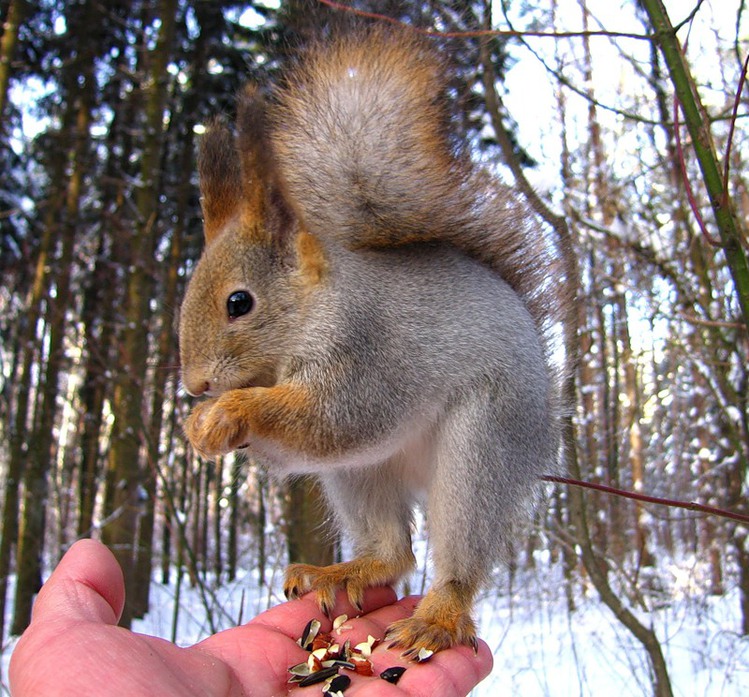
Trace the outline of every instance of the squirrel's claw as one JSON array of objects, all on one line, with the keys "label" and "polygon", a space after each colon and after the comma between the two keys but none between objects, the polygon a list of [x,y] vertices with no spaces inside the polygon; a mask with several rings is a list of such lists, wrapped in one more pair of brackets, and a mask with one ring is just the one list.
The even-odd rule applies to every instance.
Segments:
[{"label": "squirrel's claw", "polygon": [[320,567],[304,564],[292,564],[287,568],[284,589],[287,598],[296,599],[308,592],[315,591],[317,595],[317,601],[321,611],[326,617],[331,618],[331,614],[335,605],[335,595],[338,588],[342,587],[336,579],[325,573],[332,567]]},{"label": "squirrel's claw", "polygon": [[478,649],[478,640],[473,632],[472,621],[470,627],[461,627],[451,623],[439,624],[414,616],[396,622],[388,628],[386,639],[391,640],[388,645],[388,649],[399,648],[404,649],[401,657],[418,662],[426,661],[435,652],[461,644],[466,644],[472,647],[475,654]]},{"label": "squirrel's claw", "polygon": [[330,619],[336,604],[336,594],[338,590],[345,590],[349,602],[357,614],[362,614],[365,589],[370,586],[382,585],[382,581],[373,574],[374,570],[369,560],[361,559],[322,567],[305,564],[292,564],[287,568],[283,591],[293,598],[312,591],[316,592],[318,604],[322,612]]}]

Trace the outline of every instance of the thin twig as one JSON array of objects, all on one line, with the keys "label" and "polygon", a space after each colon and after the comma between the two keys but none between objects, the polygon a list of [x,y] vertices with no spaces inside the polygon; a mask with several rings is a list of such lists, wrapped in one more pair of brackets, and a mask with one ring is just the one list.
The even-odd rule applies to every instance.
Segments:
[{"label": "thin twig", "polygon": [[605,30],[554,32],[549,32],[525,30],[521,31],[515,30],[497,30],[491,29],[450,32],[444,32],[432,29],[425,29],[405,24],[398,19],[377,13],[360,10],[349,5],[333,0],[318,0],[319,3],[335,10],[348,12],[358,16],[382,21],[403,26],[416,32],[431,36],[447,38],[458,38],[462,37],[469,38],[485,36],[529,36],[547,38],[569,38],[590,36],[597,37],[629,38],[631,39],[649,41],[653,39],[653,35],[632,33],[604,31]]},{"label": "thin twig", "polygon": [[571,80],[562,74],[561,70],[551,67],[540,53],[533,48],[525,39],[526,32],[515,29],[510,18],[504,0],[501,5],[504,20],[514,36],[518,39],[520,44],[539,62],[546,71],[560,83],[591,104],[629,120],[652,126],[660,125],[660,122],[645,117],[633,112],[626,111],[600,101],[589,94],[583,89],[573,84]]},{"label": "thin twig", "polygon": [[656,497],[637,493],[599,484],[568,478],[549,475],[540,477],[544,481],[591,489],[605,493],[643,502],[685,509],[731,519],[749,525],[749,516],[735,512],[694,502],[687,502]]},{"label": "thin twig", "polygon": [[732,205],[724,205],[723,179],[704,105],[699,97],[695,81],[691,70],[662,0],[640,0],[655,31],[655,39],[664,58],[690,134],[694,151],[714,215],[723,253],[734,283],[735,295],[744,322],[749,326],[749,263],[743,244],[745,226]]},{"label": "thin twig", "polygon": [[693,20],[696,16],[705,0],[698,0],[696,5],[686,18],[676,25],[674,26],[674,30],[677,32],[686,25],[690,25],[690,31],[691,29],[691,24]]},{"label": "thin twig", "polygon": [[722,205],[727,206],[729,197],[728,193],[730,164],[730,156],[740,100],[744,85],[746,81],[747,71],[749,67],[749,56],[749,54],[744,62],[735,97],[730,123],[728,138],[724,162],[723,191],[724,200]]},{"label": "thin twig", "polygon": [[680,134],[680,124],[679,113],[681,105],[678,97],[674,96],[674,133],[677,152],[688,202],[703,235],[710,245],[717,247],[721,246],[720,242],[712,236],[708,230],[699,208],[687,171],[686,160]]}]

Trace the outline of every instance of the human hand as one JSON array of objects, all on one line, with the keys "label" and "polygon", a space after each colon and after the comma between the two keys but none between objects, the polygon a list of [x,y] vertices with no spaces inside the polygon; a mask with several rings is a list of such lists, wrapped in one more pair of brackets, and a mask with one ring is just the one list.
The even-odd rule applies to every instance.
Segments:
[{"label": "human hand", "polygon": [[[163,639],[142,635],[115,626],[124,604],[124,586],[121,570],[107,548],[93,540],[83,540],[72,546],[39,594],[33,612],[32,623],[17,644],[10,663],[10,684],[13,697],[95,696],[218,697],[308,695],[320,694],[320,686],[302,688],[288,684],[288,667],[306,660],[309,654],[296,643],[309,619],[320,619],[323,631],[329,631],[331,622],[322,615],[312,595],[274,607],[244,625],[218,633],[191,647],[181,648]],[[427,663],[415,664],[400,659],[400,652],[379,644],[372,653],[374,676],[366,677],[344,671],[352,680],[345,697],[396,697],[406,695],[428,695],[432,697],[458,697],[466,694],[491,671],[492,659],[487,645],[480,641],[477,655],[468,647],[458,647],[437,653]],[[409,598],[398,601],[390,588],[375,588],[366,592],[362,616],[345,622],[348,628],[339,639],[350,638],[352,646],[367,639],[368,634],[381,639],[390,623],[410,615],[418,599]],[[408,667],[396,686],[377,677],[382,670],[397,665]],[[357,614],[341,593],[332,614]]]}]

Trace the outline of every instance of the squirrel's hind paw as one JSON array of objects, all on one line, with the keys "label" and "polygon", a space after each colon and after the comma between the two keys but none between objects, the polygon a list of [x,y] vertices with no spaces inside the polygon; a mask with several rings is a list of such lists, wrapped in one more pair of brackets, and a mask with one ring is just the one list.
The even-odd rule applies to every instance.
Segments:
[{"label": "squirrel's hind paw", "polygon": [[419,662],[427,660],[433,653],[457,645],[463,644],[471,646],[476,653],[478,645],[474,623],[468,615],[461,617],[458,621],[447,623],[437,623],[433,620],[425,619],[416,615],[395,622],[388,628],[385,639],[389,644],[389,648],[397,647],[403,649],[402,657]]},{"label": "squirrel's hind paw", "polygon": [[441,587],[431,589],[418,605],[412,617],[397,621],[388,628],[385,639],[390,642],[391,647],[401,647],[404,651],[403,656],[418,661],[427,660],[434,652],[462,644],[471,646],[476,653],[478,646],[475,625],[471,616],[473,594],[472,590],[459,583],[449,583]]}]

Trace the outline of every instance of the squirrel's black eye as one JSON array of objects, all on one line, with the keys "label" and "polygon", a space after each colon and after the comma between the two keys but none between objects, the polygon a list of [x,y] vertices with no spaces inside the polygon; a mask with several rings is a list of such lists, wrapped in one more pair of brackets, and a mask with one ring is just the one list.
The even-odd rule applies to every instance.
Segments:
[{"label": "squirrel's black eye", "polygon": [[232,292],[227,301],[227,309],[228,317],[232,320],[247,314],[252,310],[254,303],[253,296],[248,292],[243,290]]}]

